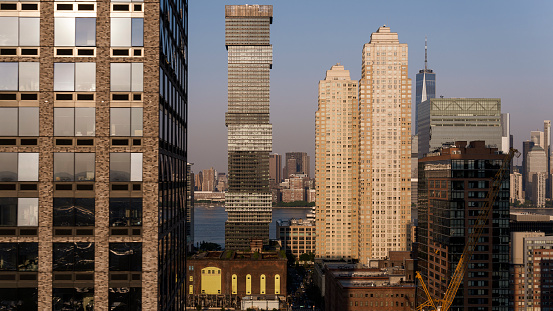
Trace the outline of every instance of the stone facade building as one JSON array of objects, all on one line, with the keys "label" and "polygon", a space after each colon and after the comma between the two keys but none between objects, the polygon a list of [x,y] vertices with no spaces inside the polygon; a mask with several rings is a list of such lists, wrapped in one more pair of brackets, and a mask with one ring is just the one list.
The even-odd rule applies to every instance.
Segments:
[{"label": "stone facade building", "polygon": [[185,285],[187,178],[186,144],[187,110],[187,58],[188,6],[186,0],[164,0],[155,2],[133,1],[97,1],[77,2],[17,1],[3,2],[0,11],[0,153],[0,280],[0,305],[16,305],[29,310],[59,310],[63,308],[105,310],[126,304],[130,310],[184,310],[186,296],[181,288]]}]

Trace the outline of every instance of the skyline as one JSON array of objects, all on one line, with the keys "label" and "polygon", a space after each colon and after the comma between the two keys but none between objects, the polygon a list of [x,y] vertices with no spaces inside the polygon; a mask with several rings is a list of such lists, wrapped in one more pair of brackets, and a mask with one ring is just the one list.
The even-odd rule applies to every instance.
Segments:
[{"label": "skyline", "polygon": [[[532,2],[532,6],[510,1],[497,6],[492,3],[443,3],[436,1],[426,2],[424,7],[417,3],[398,1],[393,4],[355,1],[346,6],[336,7],[332,1],[308,1],[297,3],[290,1],[269,2],[264,1],[257,4],[273,4],[275,17],[271,30],[271,43],[274,47],[274,61],[271,73],[271,122],[273,126],[273,152],[281,154],[292,151],[305,151],[311,156],[314,169],[315,129],[315,112],[317,108],[317,84],[331,66],[339,62],[350,72],[353,80],[361,77],[359,63],[362,47],[376,29],[385,24],[398,32],[400,41],[408,43],[410,50],[408,77],[415,81],[415,74],[424,67],[424,36],[428,36],[428,66],[437,73],[437,96],[475,98],[502,98],[502,112],[511,112],[511,132],[514,136],[515,147],[521,150],[522,141],[530,138],[530,130],[541,129],[544,120],[553,118],[553,108],[547,94],[547,85],[553,81],[549,73],[553,70],[553,61],[547,56],[553,54],[553,35],[547,31],[553,27],[550,16],[553,11],[553,3],[538,1]],[[190,26],[189,51],[190,62],[189,157],[194,172],[213,166],[220,172],[227,172],[226,130],[224,123],[227,101],[227,57],[224,41],[224,4],[244,4],[239,1],[190,2]],[[428,18],[416,19],[412,17],[426,16],[429,7],[438,13]],[[395,15],[381,14],[393,10]],[[333,19],[329,19],[328,12],[333,12]]]}]

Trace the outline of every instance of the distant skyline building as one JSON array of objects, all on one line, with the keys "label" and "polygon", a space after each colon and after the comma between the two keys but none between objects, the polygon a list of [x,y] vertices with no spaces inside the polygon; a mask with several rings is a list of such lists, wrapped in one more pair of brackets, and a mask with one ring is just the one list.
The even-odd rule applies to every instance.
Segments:
[{"label": "distant skyline building", "polygon": [[513,142],[512,140],[512,136],[510,133],[510,113],[501,113],[501,126],[502,134],[501,149],[504,154],[507,154],[512,146]]},{"label": "distant skyline building", "polygon": [[430,69],[428,69],[427,46],[427,39],[425,36],[425,58],[424,69],[419,71],[416,75],[416,88],[415,105],[414,128],[415,134],[418,134],[418,123],[417,119],[419,108],[421,103],[431,98],[436,98],[436,74]]},{"label": "distant skyline building", "polygon": [[317,257],[328,259],[359,259],[360,248],[358,232],[359,212],[358,198],[359,194],[358,179],[359,151],[357,142],[359,137],[358,122],[358,81],[350,79],[349,70],[345,70],[343,65],[337,64],[326,71],[325,79],[319,81],[319,89],[318,108],[315,119],[316,135],[315,187],[316,191],[316,247]]},{"label": "distant skyline building", "polygon": [[202,175],[202,191],[215,191],[216,179],[215,175],[216,173],[215,169],[212,167],[209,169],[203,170]]},{"label": "distant skyline building", "polygon": [[270,70],[272,66],[272,46],[270,42],[270,27],[273,10],[272,5],[225,5],[225,42],[228,53],[228,109],[225,122],[228,129],[228,190],[225,196],[225,209],[228,214],[228,219],[225,224],[225,248],[230,249],[249,249],[251,238],[262,239],[265,245],[269,243],[269,226],[272,216],[272,197],[269,187],[269,154],[272,149],[272,126],[269,120],[269,104]]},{"label": "distant skyline building", "polygon": [[365,44],[363,48],[361,78],[359,84],[359,125],[360,157],[357,168],[359,172],[359,210],[355,216],[358,220],[351,236],[357,235],[359,261],[365,263],[370,258],[385,258],[390,251],[407,251],[411,217],[411,82],[408,76],[408,47],[406,43],[400,43],[397,33],[391,31],[389,27],[383,26],[371,35],[370,42]]},{"label": "distant skyline building", "polygon": [[434,98],[423,102],[419,108],[418,123],[419,130],[418,135],[418,157],[421,158],[445,144],[449,144],[458,141],[468,141],[481,140],[485,141],[486,145],[501,150],[502,140],[501,115],[501,99],[497,98]]},{"label": "distant skyline building", "polygon": [[278,185],[282,180],[282,155],[278,154],[274,153],[276,154],[270,154],[269,157],[269,180],[274,181],[275,185]]},{"label": "distant skyline building", "polygon": [[310,176],[310,156],[308,156],[306,152],[288,152],[284,155],[286,155],[285,170],[284,178],[289,178],[291,174],[305,174]]}]

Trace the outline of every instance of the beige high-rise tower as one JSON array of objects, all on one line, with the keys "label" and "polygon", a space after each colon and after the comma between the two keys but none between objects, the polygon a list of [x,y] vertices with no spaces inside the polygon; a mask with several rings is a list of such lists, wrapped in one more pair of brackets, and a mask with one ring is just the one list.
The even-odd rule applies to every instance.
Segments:
[{"label": "beige high-rise tower", "polygon": [[347,259],[358,258],[357,220],[358,216],[358,183],[357,183],[359,151],[358,146],[358,81],[351,80],[349,71],[339,64],[335,64],[327,71],[325,80],[319,81],[319,105],[316,114],[316,208],[316,230],[317,234],[316,245],[317,256],[324,258],[343,258]]},{"label": "beige high-rise tower", "polygon": [[411,163],[411,81],[408,77],[408,46],[399,42],[397,33],[391,32],[389,27],[383,26],[371,35],[371,41],[364,45],[362,59],[362,75],[359,85],[360,136],[359,203],[359,230],[358,237],[360,262],[364,263],[368,258],[382,258],[388,255],[389,251],[407,250],[407,233],[411,217],[410,201],[411,193],[410,177]]}]

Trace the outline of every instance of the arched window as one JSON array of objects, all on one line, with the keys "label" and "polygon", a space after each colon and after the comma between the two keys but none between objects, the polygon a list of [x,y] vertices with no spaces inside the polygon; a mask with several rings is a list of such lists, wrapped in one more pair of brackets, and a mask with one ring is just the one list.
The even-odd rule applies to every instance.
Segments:
[{"label": "arched window", "polygon": [[260,294],[266,294],[266,278],[264,274],[263,273],[260,277]]},{"label": "arched window", "polygon": [[237,294],[237,276],[238,275],[234,274],[232,276],[232,294]]},{"label": "arched window", "polygon": [[280,294],[280,276],[281,275],[277,274],[275,276],[275,294]]},{"label": "arched window", "polygon": [[247,295],[251,295],[251,276],[252,275],[248,274],[246,276],[246,293]]}]

